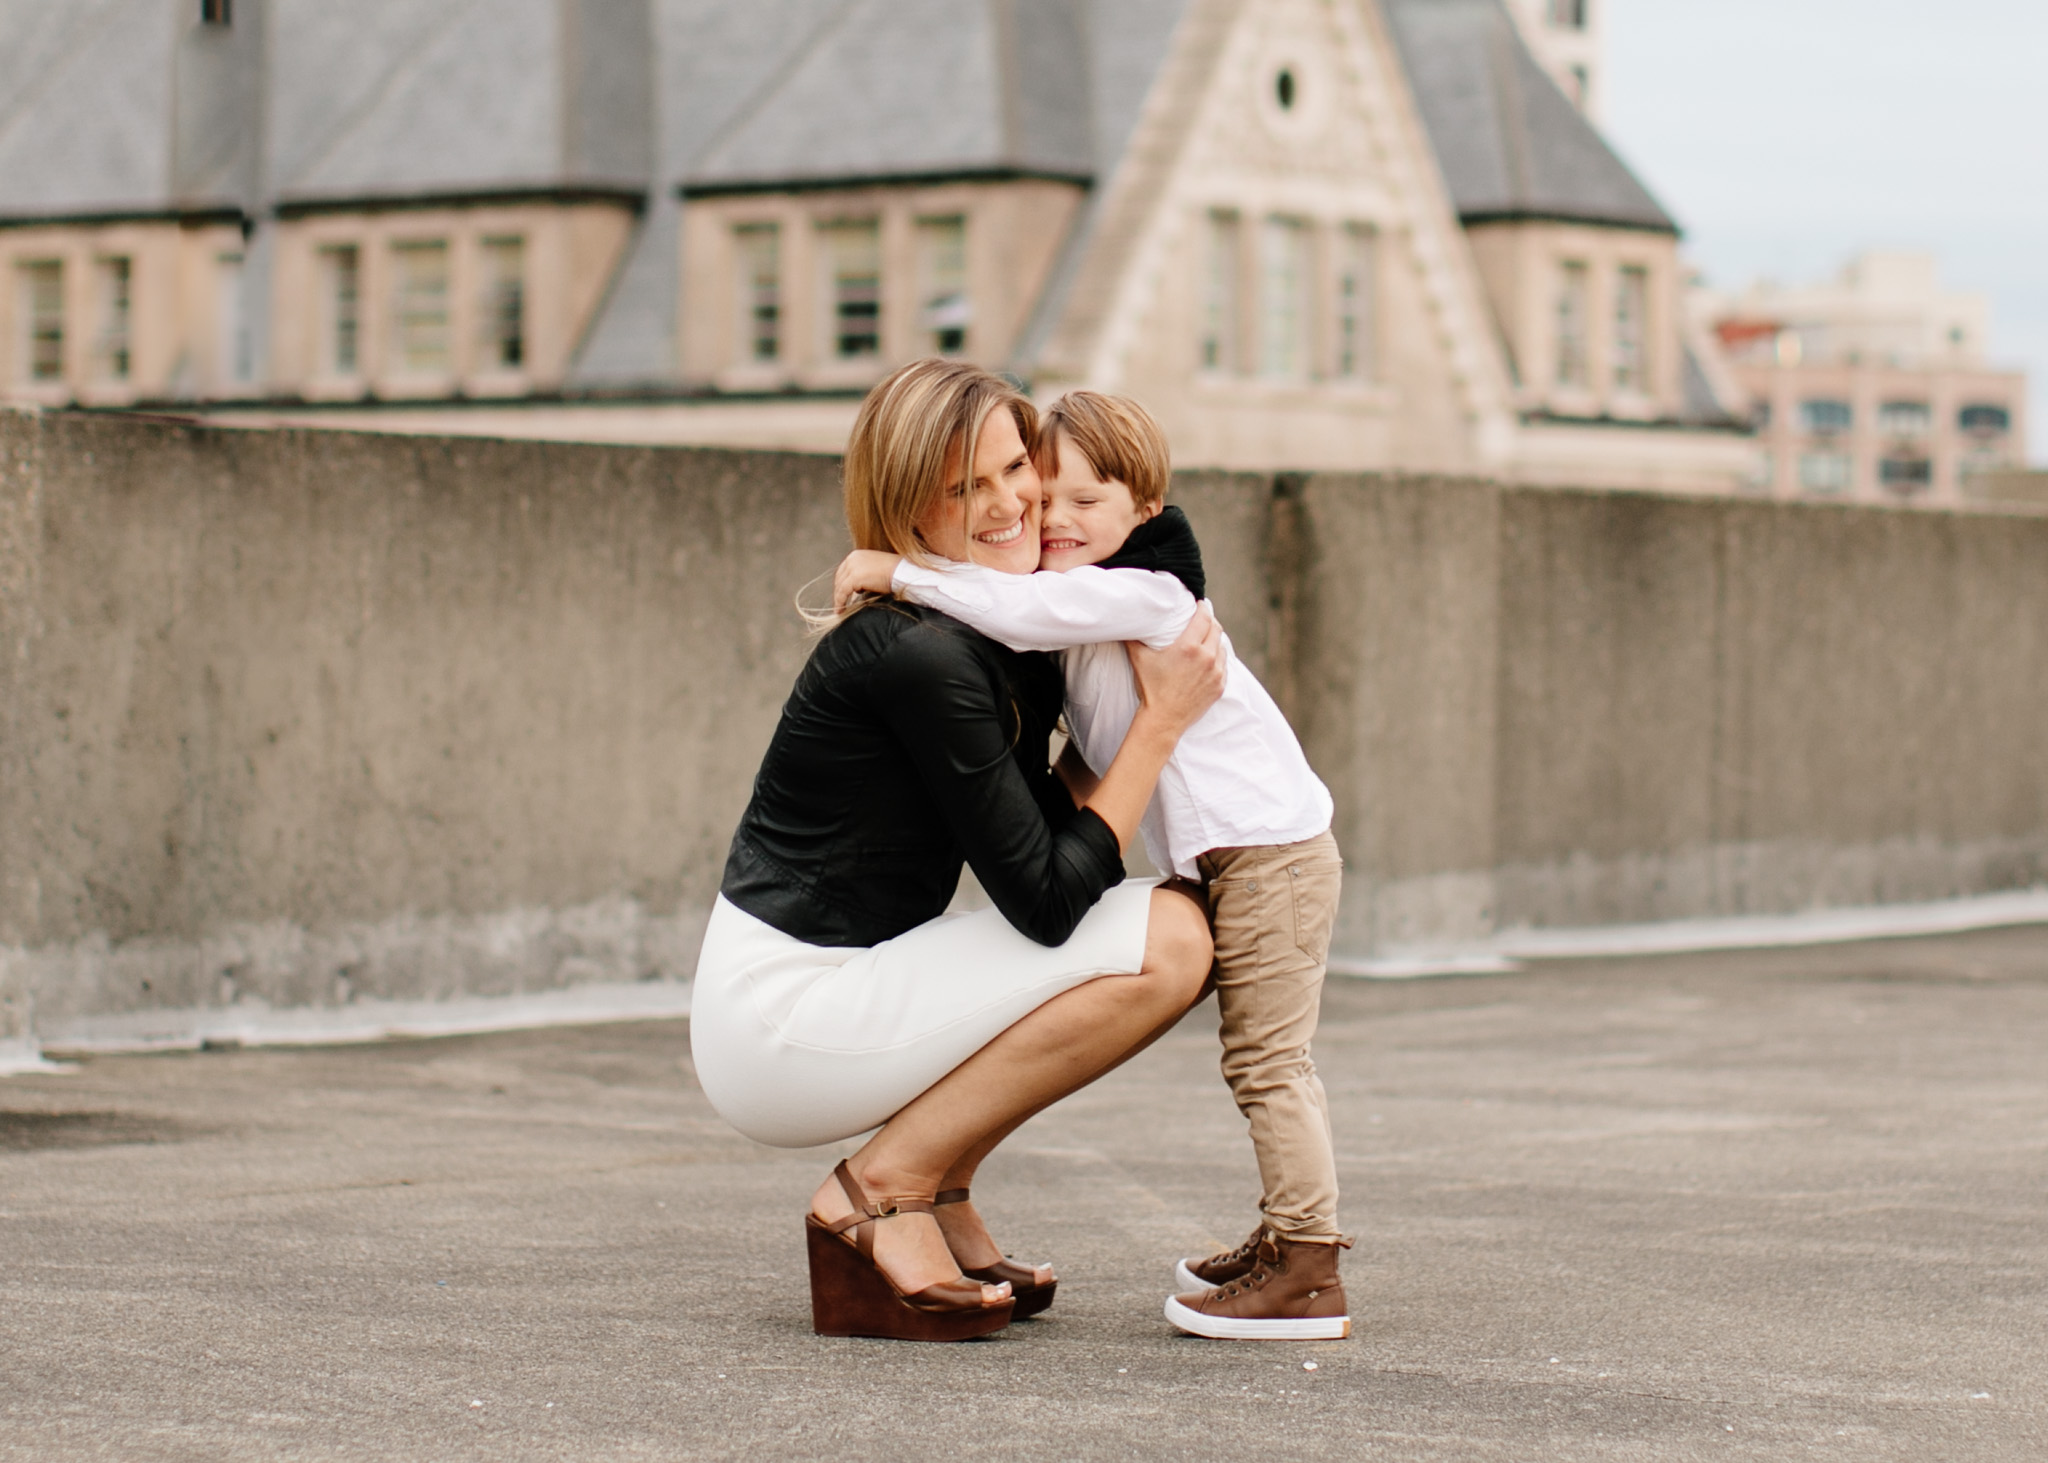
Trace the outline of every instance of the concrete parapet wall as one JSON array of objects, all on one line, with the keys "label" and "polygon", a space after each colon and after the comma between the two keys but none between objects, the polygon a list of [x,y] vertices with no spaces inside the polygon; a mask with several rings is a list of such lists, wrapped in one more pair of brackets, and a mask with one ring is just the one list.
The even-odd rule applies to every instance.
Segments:
[{"label": "concrete parapet wall", "polygon": [[835,462],[816,457],[175,427],[88,416],[0,414],[9,651],[0,836],[0,979],[45,1033],[66,1033],[109,1013],[250,1003],[282,1007],[542,989],[590,979],[686,978],[728,840],[767,734],[807,647],[790,603],[795,587],[844,551]]},{"label": "concrete parapet wall", "polygon": [[[791,597],[844,550],[835,460],[801,455],[210,428],[105,417],[0,413],[0,1043],[119,1030],[174,1035],[194,1010],[318,1008],[687,978],[733,822],[807,643]],[[1350,874],[1338,945],[1349,953],[1478,941],[1498,929],[1767,912],[2024,888],[2048,879],[2048,520],[1516,490],[1465,481],[1199,473],[1174,488],[1202,532],[1216,600],[1241,654],[1273,687],[1334,793]]]}]

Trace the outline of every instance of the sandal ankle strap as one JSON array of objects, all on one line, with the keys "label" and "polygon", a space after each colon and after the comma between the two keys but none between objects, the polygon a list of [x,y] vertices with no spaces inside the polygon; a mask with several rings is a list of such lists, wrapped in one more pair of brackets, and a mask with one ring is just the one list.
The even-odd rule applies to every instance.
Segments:
[{"label": "sandal ankle strap", "polygon": [[936,1194],[932,1202],[936,1205],[950,1205],[968,1202],[970,1197],[970,1192],[968,1188],[963,1187],[953,1189],[943,1190]]},{"label": "sandal ankle strap", "polygon": [[899,1214],[932,1213],[935,1201],[912,1197],[890,1198],[877,1202],[872,1200],[851,1173],[846,1162],[841,1160],[833,1172],[855,1212],[825,1226],[828,1232],[837,1235],[878,1219],[893,1217]]}]

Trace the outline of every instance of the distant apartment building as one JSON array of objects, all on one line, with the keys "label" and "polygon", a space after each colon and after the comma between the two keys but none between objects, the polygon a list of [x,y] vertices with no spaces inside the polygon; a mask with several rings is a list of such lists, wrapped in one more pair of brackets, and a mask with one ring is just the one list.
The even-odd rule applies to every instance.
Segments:
[{"label": "distant apartment building", "polygon": [[1574,103],[1591,97],[1599,0],[1554,0],[1512,15],[1505,0],[676,0],[418,0],[365,7],[297,0],[79,0],[0,9],[0,393],[46,404],[171,405],[255,419],[607,439],[838,448],[864,389],[894,365],[927,353],[966,356],[1023,378],[1043,397],[1077,384],[1130,391],[1154,406],[1186,465],[1485,473],[1518,482],[1739,492],[1754,453],[1738,400],[1686,323],[1675,224]]},{"label": "distant apartment building", "polygon": [[1604,18],[1609,0],[1509,0],[1509,6],[1527,45],[1559,87],[1585,114],[1597,121],[1604,110]]},{"label": "distant apartment building", "polygon": [[1968,500],[1972,481],[2002,475],[2025,464],[2025,375],[1986,363],[1988,305],[1981,297],[1942,291],[1933,258],[1922,254],[1872,252],[1853,259],[1831,283],[1793,289],[1764,284],[1706,301],[1734,377],[1751,396],[1761,450],[1755,471],[1759,485],[1774,496],[1849,499],[1941,506]]}]

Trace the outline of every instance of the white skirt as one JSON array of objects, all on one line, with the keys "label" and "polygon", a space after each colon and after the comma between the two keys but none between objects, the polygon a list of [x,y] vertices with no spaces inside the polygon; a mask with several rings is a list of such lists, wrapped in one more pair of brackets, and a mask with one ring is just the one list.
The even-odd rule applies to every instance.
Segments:
[{"label": "white skirt", "polygon": [[1028,1013],[1052,998],[1094,978],[1141,970],[1155,880],[1140,878],[1109,889],[1062,946],[1044,947],[1019,934],[996,908],[944,915],[870,948],[806,945],[718,897],[702,947],[691,1001],[690,1040],[697,1077],[713,1107],[741,1133],[767,1145],[808,1148],[873,1130]]}]

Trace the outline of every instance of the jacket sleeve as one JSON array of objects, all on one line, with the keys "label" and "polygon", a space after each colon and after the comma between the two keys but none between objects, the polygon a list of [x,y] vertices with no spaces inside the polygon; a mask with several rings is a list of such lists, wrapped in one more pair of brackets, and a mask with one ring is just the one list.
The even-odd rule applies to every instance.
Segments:
[{"label": "jacket sleeve", "polygon": [[901,638],[875,666],[868,682],[876,711],[906,751],[926,789],[991,900],[1017,930],[1042,945],[1062,945],[1105,890],[1124,877],[1121,855],[1114,832],[1092,810],[1080,809],[1055,830],[1012,753],[1017,717],[994,669],[973,650],[966,633],[928,624]]},{"label": "jacket sleeve", "polygon": [[1089,565],[1062,572],[1008,573],[969,563],[928,568],[903,560],[892,579],[896,591],[911,602],[941,611],[991,638],[1017,651],[1049,651],[1096,643],[1137,640],[1159,648],[1172,644],[1191,620],[1197,601],[1172,574],[1136,568],[1106,569]]}]

